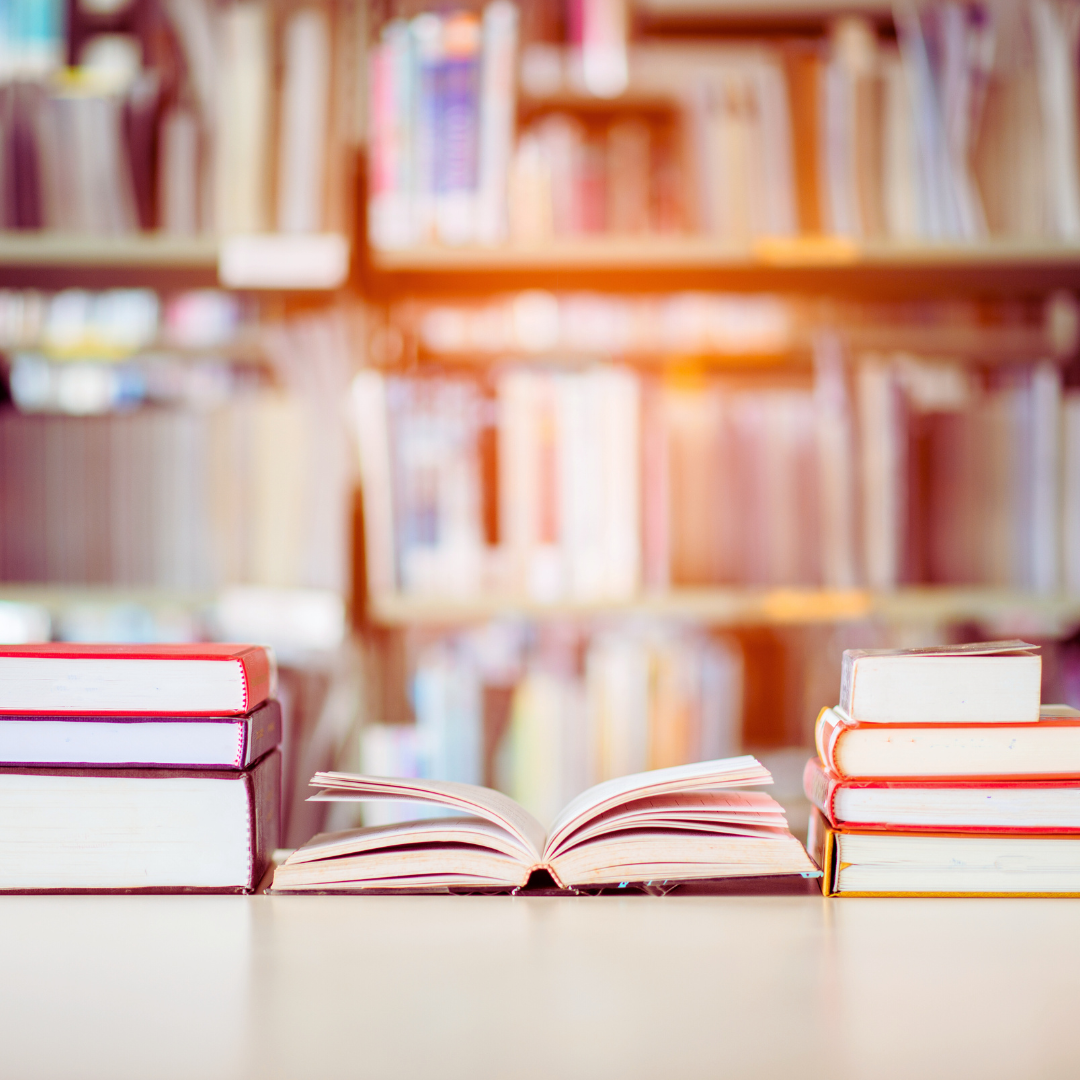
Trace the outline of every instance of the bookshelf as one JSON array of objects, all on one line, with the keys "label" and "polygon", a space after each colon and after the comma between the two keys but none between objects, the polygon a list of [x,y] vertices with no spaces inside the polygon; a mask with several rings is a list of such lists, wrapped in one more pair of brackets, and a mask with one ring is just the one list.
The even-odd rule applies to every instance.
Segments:
[{"label": "bookshelf", "polygon": [[347,281],[350,268],[350,241],[342,234],[326,234],[291,236],[274,234],[223,238],[202,235],[178,236],[149,232],[110,236],[45,231],[31,232],[0,232],[0,285],[38,285],[45,288],[85,285],[124,284],[186,286],[221,286],[237,289],[328,292],[341,288]]},{"label": "bookshelf", "polygon": [[1080,623],[1080,596],[1044,596],[1012,590],[983,588],[915,587],[883,592],[867,590],[699,588],[644,595],[628,601],[544,603],[495,597],[478,597],[465,600],[421,598],[400,594],[373,597],[367,609],[371,622],[381,627],[452,626],[505,618],[535,620],[580,620],[631,617],[649,617],[692,620],[710,627],[828,625],[865,621],[888,625],[930,626],[969,622],[1028,627],[1027,633],[1056,633]]},{"label": "bookshelf", "polygon": [[1027,296],[1080,288],[1080,245],[1000,240],[971,244],[913,244],[860,242],[838,237],[762,239],[749,246],[737,246],[701,237],[620,238],[607,236],[495,247],[429,247],[369,252],[365,282],[373,294],[386,297],[404,293],[484,292],[515,287],[597,287],[657,291],[703,288],[742,292],[772,290],[851,297],[899,296],[970,295]]}]

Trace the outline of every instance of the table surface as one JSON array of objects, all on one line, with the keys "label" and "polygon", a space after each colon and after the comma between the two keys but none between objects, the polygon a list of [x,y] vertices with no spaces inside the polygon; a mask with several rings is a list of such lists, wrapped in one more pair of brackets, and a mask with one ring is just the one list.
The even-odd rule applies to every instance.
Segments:
[{"label": "table surface", "polygon": [[0,896],[0,1076],[13,1078],[334,1077],[760,1077],[1063,1077],[1080,1075],[1080,901],[629,897],[575,898],[446,897]]}]

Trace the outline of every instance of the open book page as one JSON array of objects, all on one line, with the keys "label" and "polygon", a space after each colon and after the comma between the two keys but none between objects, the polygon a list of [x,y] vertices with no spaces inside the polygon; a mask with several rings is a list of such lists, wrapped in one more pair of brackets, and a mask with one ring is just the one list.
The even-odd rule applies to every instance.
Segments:
[{"label": "open book page", "polygon": [[545,853],[554,852],[569,835],[589,821],[614,807],[645,797],[681,791],[687,792],[717,788],[768,784],[772,783],[772,776],[754,757],[747,756],[688,764],[613,779],[592,787],[573,800],[560,814],[551,828]]},{"label": "open book page", "polygon": [[658,830],[633,832],[597,838],[571,847],[549,862],[553,878],[574,886],[583,886],[638,881],[660,881],[761,876],[780,874],[817,874],[817,868],[797,839],[791,833],[776,831],[770,837],[714,834]]},{"label": "open book page", "polygon": [[526,884],[531,868],[518,856],[511,856],[470,843],[465,844],[441,843],[433,845],[368,851],[357,854],[309,861],[282,864],[275,872],[273,887],[276,891],[319,888],[332,889],[371,887],[373,882],[379,882],[379,887],[407,889],[417,886],[417,878],[425,878],[425,884],[456,885],[469,884],[514,887]]},{"label": "open book page", "polygon": [[374,796],[416,801],[451,807],[471,815],[479,816],[500,826],[521,843],[524,851],[531,859],[539,860],[545,844],[545,828],[520,805],[502,793],[480,786],[448,781],[377,777],[335,772],[317,772],[310,783],[323,789],[309,801],[346,801],[351,798],[363,800]]},{"label": "open book page", "polygon": [[631,829],[673,829],[750,836],[770,836],[787,832],[787,822],[781,806],[767,794],[756,792],[724,791],[702,791],[689,793],[677,793],[645,798],[609,810],[567,835],[555,850],[549,849],[549,857],[556,857],[570,847],[602,836]]},{"label": "open book page", "polygon": [[470,844],[490,849],[530,865],[532,860],[519,841],[507,833],[506,828],[475,816],[414,821],[380,826],[371,826],[318,835],[288,856],[284,863],[289,865],[356,854],[382,849],[451,843]]}]

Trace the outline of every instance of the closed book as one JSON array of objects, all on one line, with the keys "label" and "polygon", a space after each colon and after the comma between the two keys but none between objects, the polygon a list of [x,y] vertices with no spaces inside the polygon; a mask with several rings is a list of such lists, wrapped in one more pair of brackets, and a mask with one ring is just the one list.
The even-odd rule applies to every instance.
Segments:
[{"label": "closed book", "polygon": [[839,706],[848,716],[857,722],[887,724],[1033,723],[1038,720],[1041,689],[1041,660],[1037,647],[1018,640],[1011,640],[909,650],[845,650],[843,657]]},{"label": "closed book", "polygon": [[957,896],[1080,897],[1080,836],[1041,834],[946,832],[926,833],[835,828],[815,809],[812,813],[807,846],[811,856],[823,872],[822,889],[826,896]]},{"label": "closed book", "polygon": [[0,715],[0,761],[10,765],[48,765],[108,767],[132,766],[219,769],[245,769],[282,742],[281,705],[270,699],[245,716],[178,717],[161,714],[134,716],[57,715]]},{"label": "closed book", "polygon": [[827,770],[839,777],[871,779],[940,778],[987,778],[1032,777],[1065,779],[1080,778],[1080,711],[1063,705],[1042,705],[1037,723],[1007,724],[944,724],[878,725],[854,723],[840,708],[826,708],[818,716],[815,735],[818,754]]},{"label": "closed book", "polygon": [[150,645],[144,646],[57,643],[0,647],[0,715],[104,714],[141,715],[160,713],[174,715],[243,715],[274,695],[277,665],[270,649],[255,645],[219,644]]},{"label": "closed book", "polygon": [[919,831],[963,830],[971,832],[1066,833],[1080,834],[1080,780],[1033,781],[943,780],[873,781],[844,779],[826,771],[818,759],[810,759],[804,773],[804,789],[808,798],[833,826],[863,829]]},{"label": "closed book", "polygon": [[0,892],[250,892],[259,884],[278,841],[282,754],[275,749],[248,770],[189,770],[99,769],[0,767]]}]

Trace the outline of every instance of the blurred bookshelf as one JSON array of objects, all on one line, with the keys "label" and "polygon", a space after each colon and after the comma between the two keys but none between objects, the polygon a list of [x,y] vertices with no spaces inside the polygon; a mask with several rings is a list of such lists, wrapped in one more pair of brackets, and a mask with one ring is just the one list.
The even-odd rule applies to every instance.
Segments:
[{"label": "blurred bookshelf", "polygon": [[1080,596],[1043,596],[1011,590],[984,588],[915,587],[888,591],[799,589],[684,589],[618,602],[573,602],[551,603],[495,597],[479,597],[460,600],[410,597],[406,595],[372,597],[367,611],[371,622],[384,627],[460,625],[495,619],[581,620],[632,617],[690,620],[711,627],[825,625],[869,620],[884,625],[944,626],[963,622],[1012,627],[1038,636],[1057,635],[1080,626]]},{"label": "blurred bookshelf", "polygon": [[36,286],[45,289],[126,284],[172,288],[218,286],[235,289],[327,292],[346,285],[350,269],[350,244],[342,235],[294,236],[271,234],[230,238],[173,235],[145,232],[105,237],[75,233],[8,231],[0,234],[0,285]]},{"label": "blurred bookshelf", "polygon": [[[39,143],[41,176],[108,177],[96,198],[61,198],[45,183],[3,190],[0,275],[0,603],[44,613],[56,638],[276,636],[297,666],[350,653],[335,690],[292,699],[318,719],[310,757],[294,756],[297,806],[311,765],[496,783],[535,809],[591,779],[706,754],[805,746],[843,648],[918,645],[976,635],[1032,637],[1045,647],[1048,696],[1080,705],[1080,199],[1075,47],[1057,5],[1000,5],[989,19],[961,5],[919,4],[917,14],[877,0],[540,0],[536,3],[135,1],[106,28],[86,4],[51,1],[52,29],[15,64],[0,50],[0,103],[38,132],[105,121],[108,139]],[[97,33],[128,36],[128,59],[89,46]],[[310,618],[319,653],[284,632]],[[622,748],[601,766],[593,744]],[[245,618],[221,622],[226,597]]]},{"label": "blurred bookshelf", "polygon": [[781,291],[856,297],[923,297],[939,295],[1029,296],[1080,288],[1080,245],[995,240],[971,244],[862,243],[833,237],[761,239],[747,248],[696,237],[620,238],[606,237],[559,240],[543,244],[469,248],[437,247],[372,251],[365,281],[374,297],[405,293],[480,293],[512,287],[590,287],[661,291],[679,289],[710,288],[736,292]]}]

